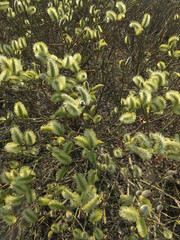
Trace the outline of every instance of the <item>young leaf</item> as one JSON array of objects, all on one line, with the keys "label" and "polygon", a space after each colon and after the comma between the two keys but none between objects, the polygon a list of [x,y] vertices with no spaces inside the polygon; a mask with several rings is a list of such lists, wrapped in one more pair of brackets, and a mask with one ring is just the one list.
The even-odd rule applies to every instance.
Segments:
[{"label": "young leaf", "polygon": [[100,228],[96,227],[93,233],[94,237],[95,235],[96,240],[102,240],[104,238],[104,234]]},{"label": "young leaf", "polygon": [[36,194],[34,189],[28,188],[27,187],[26,196],[27,202],[30,203],[34,202],[36,198]]},{"label": "young leaf", "polygon": [[101,116],[97,114],[97,116],[96,114],[93,118],[93,121],[96,125],[97,124],[101,121],[102,117]]},{"label": "young leaf", "polygon": [[87,73],[84,71],[83,70],[79,71],[76,75],[76,79],[79,81],[77,82],[84,82],[87,78]]},{"label": "young leaf", "polygon": [[132,112],[129,112],[125,113],[122,115],[121,116],[119,119],[121,123],[126,124],[131,124],[135,122],[136,118],[136,113]]},{"label": "young leaf", "polygon": [[21,118],[27,118],[28,116],[28,115],[27,111],[25,107],[22,103],[23,102],[18,102],[16,103],[15,103],[14,107],[14,111],[17,116]]},{"label": "young leaf", "polygon": [[136,226],[139,234],[142,238],[145,238],[147,236],[148,232],[147,226],[145,221],[142,217],[138,217],[136,222]]},{"label": "young leaf", "polygon": [[140,208],[140,212],[142,216],[148,216],[150,213],[150,207],[146,204],[142,205]]},{"label": "young leaf", "polygon": [[95,197],[82,207],[82,210],[87,214],[100,203],[99,196],[97,196]]},{"label": "young leaf", "polygon": [[84,132],[84,136],[86,137],[88,144],[88,149],[90,149],[90,150],[97,146],[99,144],[103,142],[99,140],[97,140],[95,132],[91,129],[86,129]]},{"label": "young leaf", "polygon": [[47,64],[47,75],[51,78],[56,78],[59,74],[59,70],[57,65],[55,61],[51,60],[49,60]]},{"label": "young leaf", "polygon": [[131,206],[133,201],[133,197],[130,195],[120,195],[120,199],[119,203],[126,206]]},{"label": "young leaf", "polygon": [[71,116],[76,117],[81,115],[83,108],[80,108],[78,104],[77,106],[77,103],[74,104],[70,102],[66,101],[65,100],[64,105],[66,109],[69,113]]},{"label": "young leaf", "polygon": [[101,219],[103,215],[103,210],[98,209],[98,210],[91,211],[93,212],[90,214],[89,221],[93,223],[99,222]]},{"label": "young leaf", "polygon": [[70,200],[70,204],[72,208],[76,208],[80,206],[81,202],[81,198],[79,194],[75,192],[72,193],[71,191],[66,188],[62,191],[62,195],[65,199]]},{"label": "young leaf", "polygon": [[60,92],[66,88],[66,77],[62,75],[56,78],[52,81],[52,87],[55,91]]},{"label": "young leaf", "polygon": [[48,205],[49,206],[51,210],[63,210],[66,208],[64,206],[60,201],[56,200],[51,200]]},{"label": "young leaf", "polygon": [[86,190],[88,185],[89,185],[85,178],[82,174],[78,173],[80,174],[76,174],[75,177],[76,182],[77,186],[77,190],[80,192],[82,192]]},{"label": "young leaf", "polygon": [[94,185],[92,184],[96,184],[94,183],[99,180],[98,175],[96,170],[95,172],[92,168],[90,171],[89,169],[88,176],[88,183]]},{"label": "young leaf", "polygon": [[68,168],[69,167],[65,166],[61,168],[57,171],[56,176],[56,181],[61,181],[61,180],[67,172]]},{"label": "young leaf", "polygon": [[22,197],[9,195],[5,198],[5,201],[6,205],[15,206],[19,206],[22,202]]},{"label": "young leaf", "polygon": [[126,6],[122,1],[118,1],[117,3],[116,1],[116,6],[118,9],[120,13],[126,13]]},{"label": "young leaf", "polygon": [[171,231],[167,229],[163,231],[163,235],[165,238],[166,239],[172,239],[173,235]]},{"label": "young leaf", "polygon": [[25,141],[27,145],[32,146],[36,141],[36,136],[33,131],[29,130],[27,130],[24,134]]},{"label": "young leaf", "polygon": [[11,214],[7,215],[6,215],[2,217],[5,222],[10,226],[16,223],[17,222],[17,218],[13,215]]},{"label": "young leaf", "polygon": [[49,8],[48,8],[47,12],[53,22],[58,22],[59,17],[58,16],[58,12],[57,14],[56,8],[52,7],[51,7]]},{"label": "young leaf", "polygon": [[92,151],[88,151],[87,153],[87,157],[90,162],[95,165],[96,164],[97,154],[96,153]]},{"label": "young leaf", "polygon": [[142,33],[143,29],[143,28],[140,23],[136,21],[132,21],[129,26],[132,28],[134,28],[134,30],[136,35],[140,35]]},{"label": "young leaf", "polygon": [[55,233],[59,233],[60,229],[59,225],[56,223],[55,223],[51,225],[51,230]]},{"label": "young leaf", "polygon": [[150,160],[152,158],[152,154],[151,149],[147,149],[149,150],[139,147],[138,147],[133,144],[132,145],[130,149],[132,152],[136,154],[145,161],[146,160]]},{"label": "young leaf", "polygon": [[69,165],[72,161],[71,157],[65,152],[62,150],[56,147],[56,148],[53,149],[52,155],[60,162],[65,165]]},{"label": "young leaf", "polygon": [[20,147],[18,146],[19,145],[13,142],[10,142],[6,144],[5,147],[4,147],[7,152],[12,153],[16,153],[16,154],[20,151]]},{"label": "young leaf", "polygon": [[79,136],[75,137],[75,144],[83,148],[87,148],[88,146],[88,142],[86,138],[87,137],[82,136]]},{"label": "young leaf", "polygon": [[107,23],[110,19],[112,21],[116,21],[117,17],[117,14],[112,10],[108,10],[106,13],[106,15]]},{"label": "young leaf", "polygon": [[23,216],[26,221],[31,224],[32,223],[34,223],[38,218],[37,214],[31,209],[29,207],[27,210],[26,208],[23,212]]},{"label": "young leaf", "polygon": [[82,240],[83,238],[82,239],[82,234],[83,232],[79,229],[77,228],[73,230],[73,234],[74,238],[78,240]]},{"label": "young leaf", "polygon": [[63,135],[65,130],[63,125],[56,120],[53,120],[49,122],[49,124],[52,128],[54,133],[58,134],[59,135]]},{"label": "young leaf", "polygon": [[123,150],[121,148],[117,148],[113,150],[113,154],[115,158],[122,158],[123,156]]},{"label": "young leaf", "polygon": [[120,217],[124,218],[126,220],[136,222],[137,218],[139,217],[139,213],[138,211],[135,207],[129,206],[131,207],[123,206],[122,206],[119,211],[119,213]]},{"label": "young leaf", "polygon": [[45,197],[39,197],[38,202],[39,205],[42,206],[46,206],[50,203],[50,199],[49,199]]},{"label": "young leaf", "polygon": [[133,174],[134,178],[140,178],[142,175],[142,170],[139,166],[135,165],[133,167]]},{"label": "young leaf", "polygon": [[80,95],[82,100],[84,101],[86,105],[89,105],[91,100],[90,94],[89,93],[85,87],[81,86],[77,86],[77,89]]},{"label": "young leaf", "polygon": [[144,13],[143,19],[141,24],[143,28],[147,28],[149,26],[151,17],[150,14],[146,13],[145,15]]},{"label": "young leaf", "polygon": [[141,105],[145,108],[150,104],[152,97],[150,92],[146,90],[141,90],[139,93]]},{"label": "young leaf", "polygon": [[14,127],[10,129],[11,133],[11,137],[14,143],[17,144],[22,144],[23,138],[23,134],[18,127]]}]

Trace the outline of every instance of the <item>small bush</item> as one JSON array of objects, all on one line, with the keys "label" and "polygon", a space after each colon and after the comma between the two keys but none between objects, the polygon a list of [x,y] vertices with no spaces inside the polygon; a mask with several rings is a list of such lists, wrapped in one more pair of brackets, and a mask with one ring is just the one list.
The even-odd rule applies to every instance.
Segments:
[{"label": "small bush", "polygon": [[128,1],[88,1],[78,0],[74,1],[60,0],[48,1],[17,0],[13,1],[0,1],[1,23],[0,30],[0,140],[2,172],[1,176],[0,205],[1,228],[0,235],[3,239],[88,239],[94,240],[109,239],[180,239],[178,230],[179,220],[178,209],[180,205],[178,198],[178,162],[180,158],[180,138],[178,121],[180,113],[180,93],[178,87],[180,75],[179,61],[180,57],[180,38],[178,30],[180,23],[180,16],[178,10],[178,1],[142,1],[138,0]]}]

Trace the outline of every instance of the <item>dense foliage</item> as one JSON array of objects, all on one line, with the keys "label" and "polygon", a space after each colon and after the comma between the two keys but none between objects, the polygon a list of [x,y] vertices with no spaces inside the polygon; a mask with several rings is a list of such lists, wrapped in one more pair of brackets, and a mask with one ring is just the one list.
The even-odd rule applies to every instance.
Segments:
[{"label": "dense foliage", "polygon": [[180,223],[179,214],[180,204],[178,188],[180,184],[178,171],[180,156],[180,134],[179,130],[180,100],[179,84],[180,74],[180,39],[179,32],[180,26],[179,1],[167,0],[154,0],[150,1],[132,0],[117,1],[91,0],[16,0],[12,1],[0,1],[0,140],[1,185],[0,196],[0,239],[81,239],[85,240],[118,239],[126,240],[141,239],[180,239],[179,227]]}]

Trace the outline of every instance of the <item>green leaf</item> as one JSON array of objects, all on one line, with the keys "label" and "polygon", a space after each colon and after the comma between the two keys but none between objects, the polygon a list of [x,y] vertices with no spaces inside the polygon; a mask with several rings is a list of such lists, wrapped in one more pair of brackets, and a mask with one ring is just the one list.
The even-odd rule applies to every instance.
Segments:
[{"label": "green leaf", "polygon": [[136,35],[140,35],[142,33],[143,29],[143,28],[140,23],[136,21],[132,21],[129,25],[132,29],[133,27]]},{"label": "green leaf", "polygon": [[61,180],[67,172],[68,171],[68,167],[66,166],[65,166],[61,168],[57,171],[56,176],[56,181],[61,181]]},{"label": "green leaf", "polygon": [[136,113],[132,112],[127,112],[122,115],[121,116],[119,119],[121,123],[126,124],[131,124],[135,122],[136,118]]},{"label": "green leaf", "polygon": [[142,175],[142,170],[139,166],[135,165],[133,167],[133,174],[134,178],[140,178]]},{"label": "green leaf", "polygon": [[82,231],[79,229],[77,228],[73,230],[73,235],[75,239],[80,240],[82,239]]},{"label": "green leaf", "polygon": [[87,154],[88,159],[91,163],[95,165],[97,160],[96,161],[97,157],[97,154],[96,153],[92,151],[88,151]]},{"label": "green leaf", "polygon": [[143,19],[141,24],[143,28],[145,28],[149,26],[150,22],[150,18],[151,18],[150,14],[146,13],[145,15],[144,13]]},{"label": "green leaf", "polygon": [[120,13],[124,13],[125,15],[126,11],[126,6],[122,1],[118,1],[117,3],[116,1],[116,6],[118,9]]},{"label": "green leaf", "polygon": [[65,152],[62,150],[56,147],[56,148],[53,149],[52,155],[60,162],[65,165],[69,165],[72,161],[71,157]]},{"label": "green leaf", "polygon": [[3,220],[10,226],[16,223],[17,219],[14,215],[5,215],[7,216],[3,216]]},{"label": "green leaf", "polygon": [[14,107],[14,111],[17,116],[21,118],[27,118],[28,117],[28,113],[25,107],[22,103],[23,102],[19,102],[15,103]]},{"label": "green leaf", "polygon": [[145,238],[147,236],[148,232],[147,226],[145,220],[143,218],[139,217],[138,217],[136,222],[136,226],[139,234],[142,238]]},{"label": "green leaf", "polygon": [[18,153],[20,151],[20,147],[18,146],[19,145],[13,142],[10,142],[6,144],[5,147],[4,147],[7,152],[12,153]]},{"label": "green leaf", "polygon": [[60,229],[59,225],[56,223],[55,223],[51,225],[51,230],[55,233],[59,233]]},{"label": "green leaf", "polygon": [[104,234],[100,228],[96,227],[93,233],[93,234],[97,240],[102,240],[104,238]]},{"label": "green leaf", "polygon": [[38,202],[39,205],[41,206],[45,206],[49,204],[50,201],[51,200],[46,197],[39,197]]},{"label": "green leaf", "polygon": [[21,183],[18,183],[14,181],[12,185],[12,188],[19,194],[25,194],[27,189],[27,186]]},{"label": "green leaf", "polygon": [[56,10],[56,8],[52,7],[51,7],[47,9],[47,12],[53,22],[58,22],[58,18],[59,20],[58,15],[58,14]]},{"label": "green leaf", "polygon": [[19,175],[21,176],[17,176],[16,180],[15,180],[17,184],[21,185],[22,184],[27,184],[31,182],[32,182],[33,178],[33,176],[29,175],[23,175],[25,176],[21,175],[23,176]]},{"label": "green leaf", "polygon": [[105,86],[102,84],[98,84],[92,88],[91,91],[93,91],[93,92],[98,90],[103,87]]},{"label": "green leaf", "polygon": [[120,199],[119,203],[123,205],[128,206],[132,205],[133,200],[133,196],[129,195],[120,195]]},{"label": "green leaf", "polygon": [[173,235],[171,231],[167,229],[163,231],[163,235],[165,238],[166,239],[172,239]]},{"label": "green leaf", "polygon": [[83,119],[86,121],[91,120],[91,116],[89,114],[85,113],[83,113]]},{"label": "green leaf", "polygon": [[69,141],[65,143],[63,147],[63,149],[68,155],[71,151],[73,146],[73,142],[71,141]]},{"label": "green leaf", "polygon": [[36,194],[34,189],[27,188],[26,195],[27,202],[30,203],[34,202],[36,199]]},{"label": "green leaf", "polygon": [[97,170],[90,169],[88,173],[88,183],[91,184],[95,184],[95,182],[99,180],[97,172]]},{"label": "green leaf", "polygon": [[95,210],[90,214],[89,221],[93,223],[99,222],[102,218],[103,214],[103,210],[98,210],[100,209],[96,210]]},{"label": "green leaf", "polygon": [[93,121],[96,125],[97,124],[101,121],[102,117],[99,115],[95,115],[93,119]]},{"label": "green leaf", "polygon": [[53,120],[49,122],[49,124],[52,128],[54,133],[59,135],[63,135],[65,130],[63,125],[56,120]]},{"label": "green leaf", "polygon": [[55,79],[52,81],[52,86],[55,91],[60,92],[66,88],[66,77],[62,75],[59,76]]},{"label": "green leaf", "polygon": [[136,222],[137,218],[139,217],[139,213],[137,209],[134,207],[132,207],[122,206],[119,211],[119,213],[120,217],[124,218],[126,220]]},{"label": "green leaf", "polygon": [[9,164],[10,168],[15,169],[17,169],[19,166],[19,162],[17,161],[10,161]]},{"label": "green leaf", "polygon": [[90,150],[97,146],[99,144],[103,142],[99,140],[97,140],[95,132],[91,129],[85,129],[84,134],[85,138],[86,137],[88,144],[88,149],[90,149]]},{"label": "green leaf", "polygon": [[79,146],[79,147],[86,148],[87,148],[88,144],[88,142],[86,138],[87,137],[82,136],[79,136],[75,137],[75,144]]},{"label": "green leaf", "polygon": [[123,156],[123,150],[121,148],[117,148],[113,150],[113,154],[115,158],[122,158]]},{"label": "green leaf", "polygon": [[19,206],[22,202],[22,197],[9,195],[5,198],[5,201],[6,205]]},{"label": "green leaf", "polygon": [[31,209],[27,208],[29,209],[25,209],[23,212],[23,216],[26,221],[31,224],[32,223],[34,223],[38,218],[37,214]]},{"label": "green leaf", "polygon": [[22,144],[23,138],[23,134],[18,127],[14,127],[10,129],[11,133],[11,137],[14,143],[18,144]]},{"label": "green leaf", "polygon": [[70,204],[72,208],[76,208],[80,206],[81,202],[81,198],[79,194],[75,192],[72,193],[71,191],[66,188],[62,191],[62,195],[65,199],[70,200]]},{"label": "green leaf", "polygon": [[60,201],[56,200],[51,200],[48,205],[49,205],[50,209],[53,210],[65,210],[65,207],[64,206]]},{"label": "green leaf", "polygon": [[82,207],[82,210],[87,214],[96,206],[100,203],[99,196],[97,196],[95,197]]},{"label": "green leaf", "polygon": [[88,91],[85,87],[77,85],[79,86],[76,87],[81,97],[81,98],[85,103],[85,105],[89,105],[91,101],[91,97]]},{"label": "green leaf", "polygon": [[89,184],[88,183],[83,175],[84,174],[79,174],[81,173],[77,174],[76,173],[75,178],[76,182],[78,191],[81,192],[85,191],[87,188]]},{"label": "green leaf", "polygon": [[29,130],[27,130],[24,134],[25,141],[27,145],[31,146],[32,145],[36,142],[36,136],[33,131]]}]

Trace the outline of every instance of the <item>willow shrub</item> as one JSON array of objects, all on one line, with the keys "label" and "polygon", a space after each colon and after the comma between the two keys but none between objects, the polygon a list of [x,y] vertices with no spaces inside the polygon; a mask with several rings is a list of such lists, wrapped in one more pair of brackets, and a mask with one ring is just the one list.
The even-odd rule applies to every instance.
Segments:
[{"label": "willow shrub", "polygon": [[[177,220],[171,229],[167,221],[161,222],[160,217],[163,212],[162,195],[157,202],[143,183],[144,177],[139,162],[146,167],[156,158],[177,163],[180,159],[180,136],[175,128],[180,114],[180,94],[177,87],[180,76],[178,61],[180,57],[178,29],[180,21],[180,14],[175,11],[177,2],[167,0],[167,6],[161,4],[162,1],[154,1],[149,5],[148,1],[88,1],[78,0],[74,1],[60,0],[49,1],[15,0],[16,1],[0,1],[2,35],[0,39],[0,85],[2,108],[1,124],[8,128],[9,134],[5,135],[2,157],[3,161],[2,177],[3,187],[0,193],[0,215],[3,222],[3,230],[9,229],[10,236],[17,239],[37,237],[39,239],[117,239],[123,218],[128,227],[121,235],[121,239],[160,238],[170,239],[178,237],[176,230]],[[117,173],[125,181],[120,194],[112,195]],[[123,194],[127,183],[132,185],[131,193]],[[158,119],[169,122],[159,126],[154,125]],[[173,127],[173,131],[161,131]],[[112,218],[113,207],[117,210]],[[113,144],[114,137],[119,144]],[[128,160],[130,164],[130,170],[127,166]],[[120,131],[123,135],[118,139]],[[155,218],[161,224],[156,224]],[[126,162],[125,166],[119,162]],[[44,168],[43,164],[49,168]]]}]

